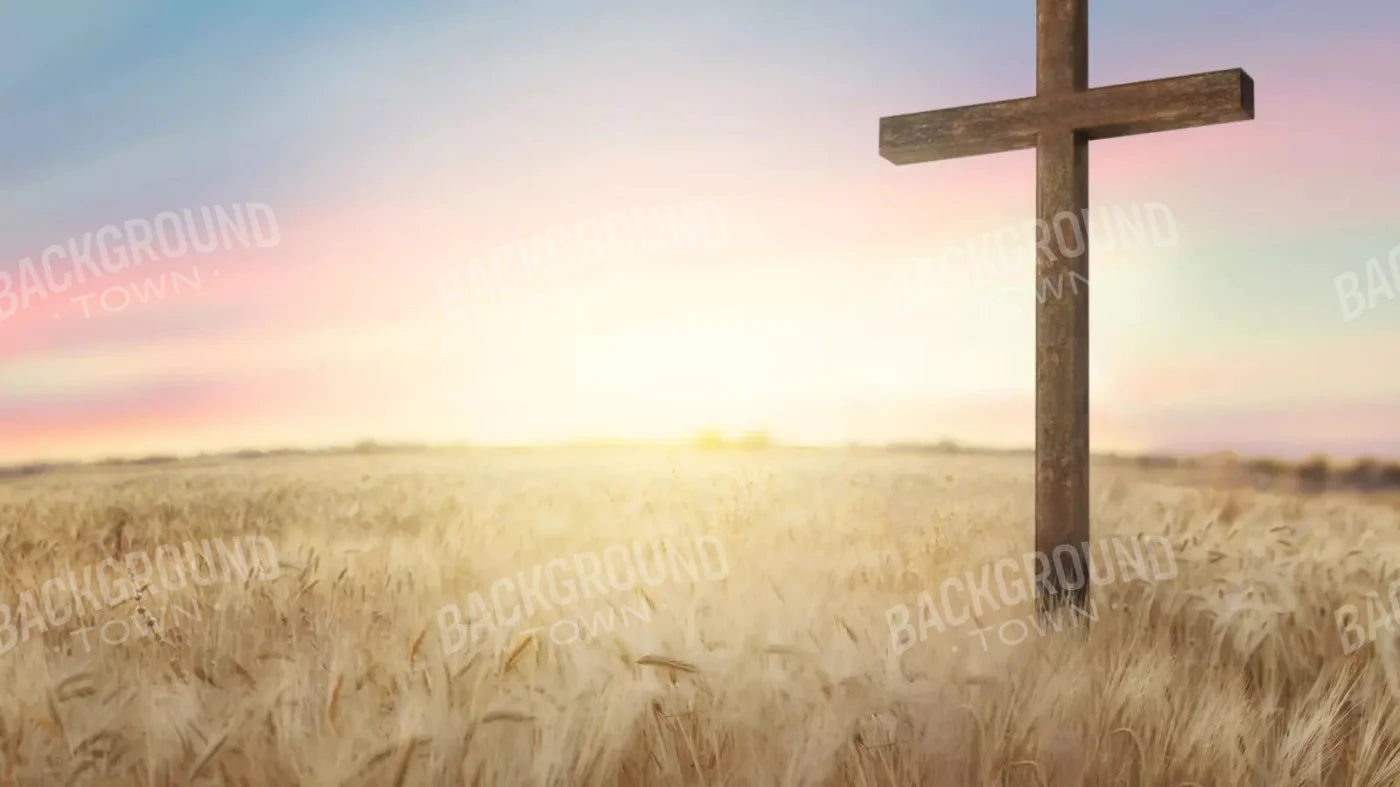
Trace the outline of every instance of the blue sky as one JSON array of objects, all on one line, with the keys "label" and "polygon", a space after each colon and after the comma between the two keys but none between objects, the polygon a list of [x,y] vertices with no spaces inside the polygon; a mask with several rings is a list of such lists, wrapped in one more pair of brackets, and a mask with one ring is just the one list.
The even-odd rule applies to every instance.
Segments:
[{"label": "blue sky", "polygon": [[[1031,442],[1031,311],[995,315],[958,282],[939,283],[912,319],[891,319],[890,285],[937,248],[1032,216],[1033,152],[894,168],[875,151],[879,116],[1030,95],[1034,85],[1034,11],[1025,3],[721,2],[690,6],[643,3],[171,3],[10,4],[0,16],[14,43],[0,54],[0,101],[10,118],[0,142],[0,270],[18,279],[21,260],[101,227],[214,204],[262,203],[276,210],[279,244],[167,259],[90,285],[124,307],[86,317],[67,293],[23,307],[0,322],[0,452],[14,459],[338,442],[367,438],[525,442],[607,434],[652,437],[704,428],[765,429],[801,442],[940,438],[1018,445]],[[1098,450],[1400,453],[1400,375],[1385,361],[1400,330],[1400,299],[1384,298],[1346,322],[1332,280],[1400,244],[1400,152],[1393,146],[1400,86],[1392,60],[1400,9],[1386,2],[1352,3],[1343,11],[1287,0],[1096,4],[1091,9],[1091,86],[1243,66],[1257,80],[1257,119],[1247,123],[1094,143],[1091,167],[1094,204],[1166,204],[1181,234],[1172,248],[1094,255],[1094,436]],[[445,321],[436,279],[497,245],[620,211],[686,203],[715,205],[727,219],[724,246],[599,262],[577,276],[545,280],[456,326]],[[200,287],[134,304],[129,293],[177,271],[200,274]],[[684,326],[700,337],[663,342]]]}]

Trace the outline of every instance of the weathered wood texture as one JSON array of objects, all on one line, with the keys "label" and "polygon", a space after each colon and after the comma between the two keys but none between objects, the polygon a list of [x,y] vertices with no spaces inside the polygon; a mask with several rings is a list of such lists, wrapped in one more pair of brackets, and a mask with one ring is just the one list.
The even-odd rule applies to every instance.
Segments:
[{"label": "weathered wood texture", "polygon": [[1049,126],[1065,126],[1085,133],[1089,140],[1180,129],[1252,119],[1254,115],[1252,79],[1241,69],[1227,70],[1057,94],[886,117],[880,120],[880,154],[894,164],[908,164],[1036,147],[1039,129]]},{"label": "weathered wood texture", "polygon": [[1037,95],[1043,97],[1082,91],[1088,88],[1088,17],[1087,0],[1037,0]]},{"label": "weathered wood texture", "polygon": [[[879,153],[894,164],[905,164],[1029,148],[1037,150],[1037,211],[1042,231],[1054,231],[1057,222],[1080,222],[1088,206],[1088,141],[1251,119],[1255,116],[1252,78],[1238,69],[1088,89],[1088,0],[1037,0],[1037,94],[1033,97],[881,118]],[[1087,573],[1089,530],[1089,389],[1088,226],[1061,227],[1067,242],[1041,243],[1037,248],[1036,379],[1036,550],[1053,559],[1058,548],[1067,572],[1072,563],[1063,553],[1067,548],[1078,552]],[[1042,610],[1069,603],[1084,608],[1088,601],[1087,577],[1066,576],[1067,583],[1053,570],[1049,590],[1038,590]]]},{"label": "weathered wood texture", "polygon": [[[1089,462],[1089,349],[1088,234],[1059,224],[1080,223],[1088,207],[1088,141],[1082,132],[1063,128],[1042,130],[1037,149],[1037,211],[1039,232],[1061,232],[1066,241],[1063,245],[1056,239],[1037,245],[1037,288],[1049,281],[1059,288],[1059,296],[1036,298],[1036,417],[1035,536],[1036,550],[1054,559],[1055,548],[1065,544],[1082,551],[1081,565],[1087,569]],[[1083,608],[1087,602],[1087,584],[1060,583],[1058,572],[1051,572],[1056,580],[1040,600],[1043,610],[1069,603]],[[1083,244],[1074,239],[1082,232]]]}]

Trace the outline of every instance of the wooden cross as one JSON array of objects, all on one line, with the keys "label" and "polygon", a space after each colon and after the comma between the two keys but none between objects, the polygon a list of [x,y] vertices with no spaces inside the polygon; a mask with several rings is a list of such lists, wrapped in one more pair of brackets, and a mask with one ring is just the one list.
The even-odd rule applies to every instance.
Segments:
[{"label": "wooden cross", "polygon": [[[1253,80],[1240,69],[1088,89],[1087,0],[1037,0],[1037,89],[1034,97],[880,118],[880,155],[897,165],[1031,148],[1037,151],[1037,279],[1088,281],[1088,141],[1252,119],[1254,115]],[[1083,570],[1087,573],[1089,528],[1088,290],[1036,301],[1036,419],[1035,550],[1052,559],[1056,547],[1077,549]],[[1048,584],[1036,587],[1042,611],[1067,603],[1083,608],[1087,603],[1087,576],[1076,585],[1071,574],[1063,582],[1053,569]],[[1047,235],[1065,218],[1077,223],[1076,254],[1055,253]]]}]

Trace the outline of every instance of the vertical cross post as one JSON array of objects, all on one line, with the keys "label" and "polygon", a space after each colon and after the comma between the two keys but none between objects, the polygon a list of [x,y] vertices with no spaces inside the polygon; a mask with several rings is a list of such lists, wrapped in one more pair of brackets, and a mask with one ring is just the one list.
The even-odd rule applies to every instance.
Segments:
[{"label": "vertical cross post", "polygon": [[[1078,549],[1086,576],[1065,584],[1054,569],[1039,598],[1042,613],[1068,603],[1083,608],[1087,600],[1089,520],[1089,392],[1088,183],[1088,136],[1071,125],[1050,119],[1039,131],[1036,147],[1038,239],[1036,269],[1036,341],[1035,550],[1051,560],[1060,560],[1055,550]],[[1037,32],[1037,97],[1048,101],[1087,90],[1087,11],[1083,0],[1039,0]]]}]

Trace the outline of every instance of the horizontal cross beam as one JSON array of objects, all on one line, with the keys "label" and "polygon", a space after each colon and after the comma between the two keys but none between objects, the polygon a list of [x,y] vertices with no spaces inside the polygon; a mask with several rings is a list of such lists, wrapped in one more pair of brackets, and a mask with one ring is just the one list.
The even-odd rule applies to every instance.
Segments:
[{"label": "horizontal cross beam", "polygon": [[1035,147],[1041,130],[1050,128],[1074,131],[1091,140],[1180,129],[1251,119],[1255,116],[1253,81],[1241,68],[1184,76],[888,117],[880,119],[880,155],[894,164],[907,164],[1031,148]]}]

